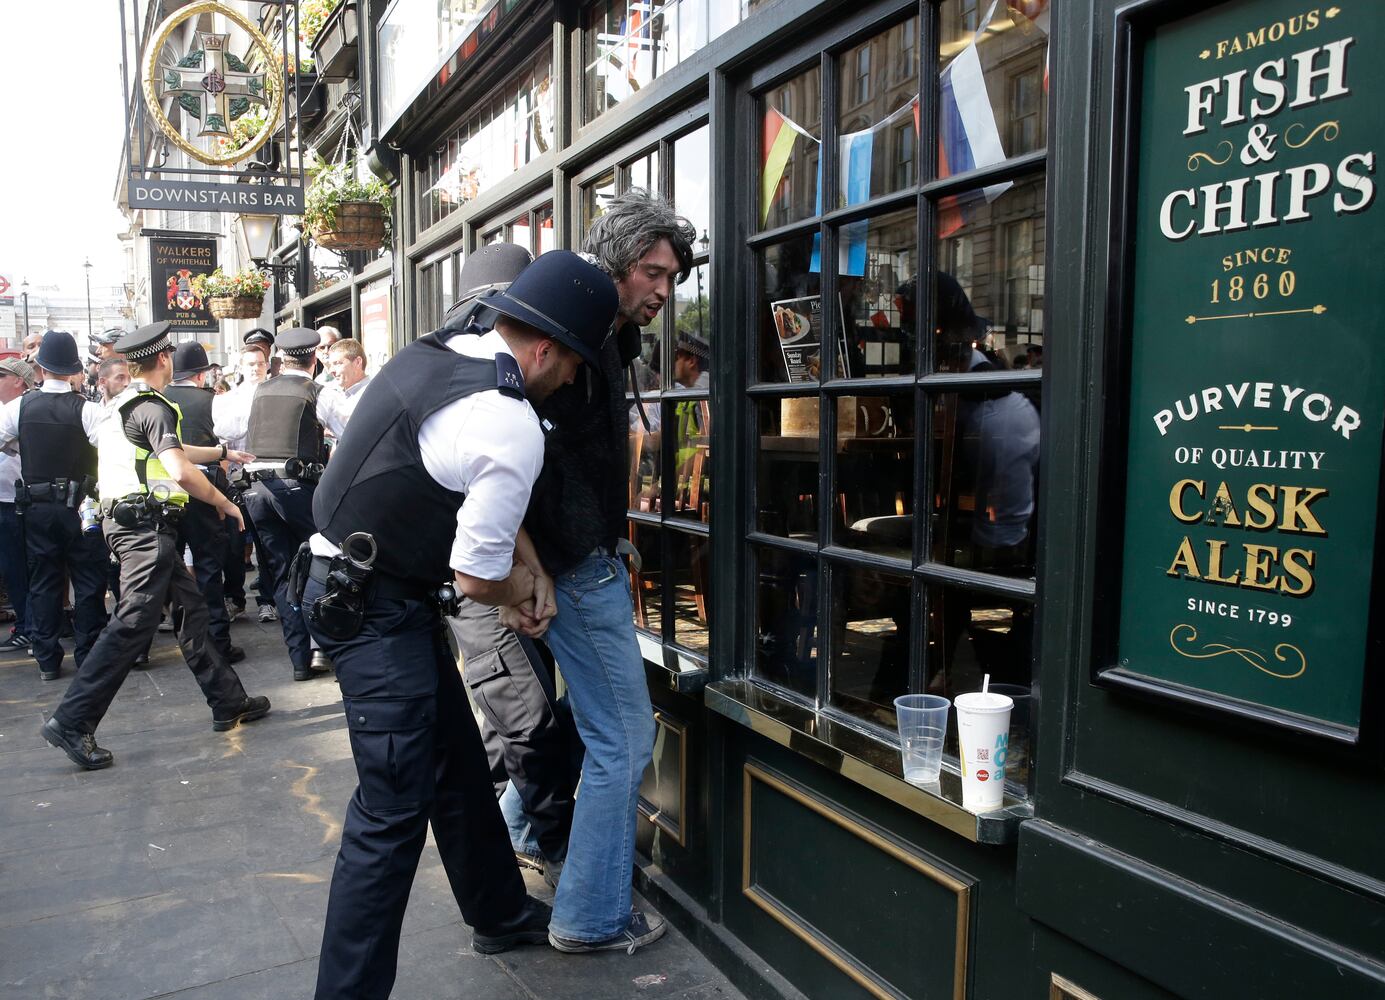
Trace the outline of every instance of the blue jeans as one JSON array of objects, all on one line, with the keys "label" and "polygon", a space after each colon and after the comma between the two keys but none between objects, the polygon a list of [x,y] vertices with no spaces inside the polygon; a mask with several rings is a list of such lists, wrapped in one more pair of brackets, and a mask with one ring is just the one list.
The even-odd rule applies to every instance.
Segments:
[{"label": "blue jeans", "polygon": [[16,615],[15,632],[28,637],[30,630],[27,609],[28,575],[27,570],[27,560],[14,502],[0,502],[0,573],[4,578],[10,601]]},{"label": "blue jeans", "polygon": [[635,631],[628,575],[623,564],[611,556],[595,553],[555,580],[557,613],[545,635],[566,682],[575,722],[586,748],[565,865],[554,902],[551,930],[562,937],[580,941],[601,941],[623,931],[629,923],[638,790],[652,754],[656,726]]}]

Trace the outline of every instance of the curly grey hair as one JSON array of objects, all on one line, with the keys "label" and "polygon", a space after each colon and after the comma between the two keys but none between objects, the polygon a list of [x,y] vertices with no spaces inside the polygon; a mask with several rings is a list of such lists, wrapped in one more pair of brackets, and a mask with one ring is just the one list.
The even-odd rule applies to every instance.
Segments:
[{"label": "curly grey hair", "polygon": [[687,219],[676,214],[668,201],[637,187],[611,200],[605,213],[592,222],[583,244],[583,250],[596,258],[596,263],[618,280],[625,278],[639,261],[662,239],[668,239],[679,261],[680,269],[678,279],[680,283],[691,273],[693,257],[692,244],[697,235],[695,229]]}]

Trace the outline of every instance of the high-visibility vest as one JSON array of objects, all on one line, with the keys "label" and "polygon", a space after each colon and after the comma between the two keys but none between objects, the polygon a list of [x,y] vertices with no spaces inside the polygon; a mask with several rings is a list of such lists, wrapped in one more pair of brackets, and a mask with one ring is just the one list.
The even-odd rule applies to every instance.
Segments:
[{"label": "high-visibility vest", "polygon": [[112,411],[98,433],[98,489],[101,500],[114,500],[133,495],[152,493],[160,499],[179,505],[185,504],[189,498],[155,454],[130,442],[124,431],[124,418],[131,406],[140,399],[148,397],[162,400],[173,408],[180,426],[182,415],[179,406],[141,381],[134,381],[109,404]]}]

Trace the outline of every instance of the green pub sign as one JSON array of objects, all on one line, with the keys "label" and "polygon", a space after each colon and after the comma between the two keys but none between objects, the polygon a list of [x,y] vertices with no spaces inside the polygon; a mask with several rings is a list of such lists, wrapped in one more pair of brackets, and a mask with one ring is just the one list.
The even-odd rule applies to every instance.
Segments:
[{"label": "green pub sign", "polygon": [[1117,664],[1102,676],[1350,742],[1359,732],[1366,661],[1385,399],[1385,220],[1379,205],[1379,149],[1385,142],[1385,11],[1379,0],[1348,0],[1315,6],[1278,0],[1233,0],[1131,32],[1126,127],[1130,141],[1122,225],[1130,243],[1123,269],[1119,328],[1129,372]]}]

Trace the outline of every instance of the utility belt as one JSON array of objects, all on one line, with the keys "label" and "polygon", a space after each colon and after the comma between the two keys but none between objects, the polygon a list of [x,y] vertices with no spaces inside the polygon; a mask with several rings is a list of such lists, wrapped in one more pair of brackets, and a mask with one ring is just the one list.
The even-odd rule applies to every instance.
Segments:
[{"label": "utility belt", "polygon": [[16,480],[15,484],[17,505],[25,507],[37,502],[61,503],[70,509],[77,509],[86,497],[95,495],[96,479],[91,476],[85,476],[80,479],[61,478],[50,481],[26,483],[22,480]]},{"label": "utility belt", "polygon": [[[456,615],[460,606],[460,597],[451,583],[433,587],[380,572],[373,568],[377,552],[373,536],[357,531],[343,541],[341,554],[331,557],[312,555],[309,542],[301,545],[290,567],[288,586],[290,602],[301,608],[307,622],[322,635],[337,641],[347,641],[359,634],[369,604],[375,599],[396,600],[431,600],[442,614]],[[303,607],[303,592],[309,579],[324,586],[324,595]]]},{"label": "utility belt", "polygon": [[324,463],[298,458],[290,458],[279,468],[260,469],[244,473],[249,482],[261,482],[276,479],[290,479],[308,483],[317,483],[325,470]]},{"label": "utility belt", "polygon": [[103,516],[113,519],[119,526],[129,529],[149,527],[162,527],[177,528],[185,513],[184,506],[149,494],[132,494],[118,499],[101,501],[100,508]]}]

